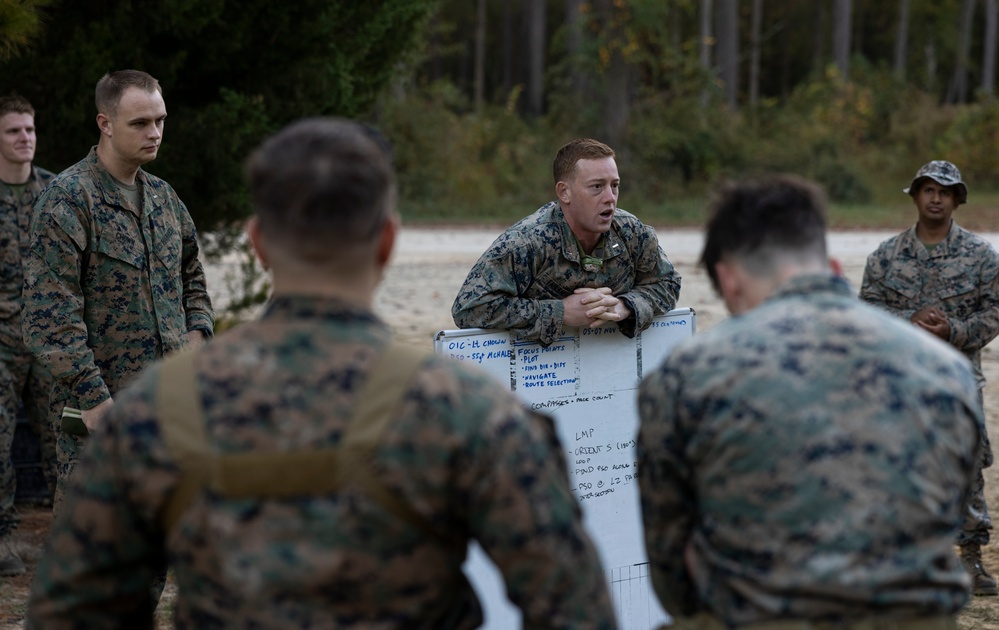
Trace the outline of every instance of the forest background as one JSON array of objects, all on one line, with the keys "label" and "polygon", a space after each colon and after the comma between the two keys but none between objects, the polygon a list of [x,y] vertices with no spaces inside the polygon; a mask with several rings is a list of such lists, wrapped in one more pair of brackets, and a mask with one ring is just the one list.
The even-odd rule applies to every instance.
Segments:
[{"label": "forest background", "polygon": [[0,0],[0,94],[18,92],[34,102],[39,139],[36,163],[56,172],[80,160],[97,140],[92,88],[105,71],[129,67],[147,70],[162,83],[169,113],[161,156],[147,168],[174,185],[217,257],[239,247],[238,230],[250,210],[242,178],[243,161],[263,137],[298,117],[322,115],[348,116],[376,124],[393,143],[400,180],[400,208],[406,223],[508,224],[552,198],[551,160],[560,144],[579,136],[597,137],[616,149],[623,180],[621,205],[656,226],[701,225],[709,192],[726,179],[774,171],[797,173],[823,183],[833,203],[830,221],[835,228],[903,227],[913,220],[911,202],[901,193],[921,163],[944,158],[958,164],[972,192],[958,219],[972,229],[999,229],[999,102],[995,97],[998,0],[297,0],[281,3],[270,0]]}]

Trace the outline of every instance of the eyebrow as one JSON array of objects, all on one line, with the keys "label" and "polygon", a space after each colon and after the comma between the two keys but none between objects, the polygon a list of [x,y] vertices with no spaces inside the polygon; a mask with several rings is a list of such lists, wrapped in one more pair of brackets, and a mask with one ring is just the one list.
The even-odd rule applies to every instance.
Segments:
[{"label": "eyebrow", "polygon": [[165,119],[167,116],[167,114],[163,114],[162,116],[152,117],[145,117],[141,116],[133,118],[128,120],[127,123],[130,124],[137,122],[144,122],[152,120],[154,121],[159,120]]}]

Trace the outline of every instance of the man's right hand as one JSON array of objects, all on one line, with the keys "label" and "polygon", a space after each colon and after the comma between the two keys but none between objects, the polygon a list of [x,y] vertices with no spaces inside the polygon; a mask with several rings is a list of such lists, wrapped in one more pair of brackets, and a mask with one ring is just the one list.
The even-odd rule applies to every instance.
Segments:
[{"label": "man's right hand", "polygon": [[99,426],[102,419],[113,405],[113,399],[109,398],[94,407],[81,411],[82,421],[92,435]]}]

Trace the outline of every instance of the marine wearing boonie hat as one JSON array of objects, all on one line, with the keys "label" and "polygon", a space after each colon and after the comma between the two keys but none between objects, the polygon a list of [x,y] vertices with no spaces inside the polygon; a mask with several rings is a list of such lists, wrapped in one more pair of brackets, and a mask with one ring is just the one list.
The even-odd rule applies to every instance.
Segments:
[{"label": "marine wearing boonie hat", "polygon": [[924,165],[920,168],[910,184],[903,192],[911,196],[915,196],[919,189],[923,179],[929,178],[946,187],[954,187],[958,189],[957,201],[958,205],[967,202],[967,186],[963,181],[959,170],[955,165],[947,161],[935,160]]}]

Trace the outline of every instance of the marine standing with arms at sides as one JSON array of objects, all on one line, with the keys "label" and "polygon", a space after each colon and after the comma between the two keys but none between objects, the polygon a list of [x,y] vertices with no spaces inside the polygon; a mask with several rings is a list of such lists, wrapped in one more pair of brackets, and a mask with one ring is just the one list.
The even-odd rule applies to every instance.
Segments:
[{"label": "marine standing with arms at sides", "polygon": [[970,581],[955,552],[954,541],[970,491],[984,422],[970,362],[948,345],[860,301],[827,254],[824,198],[816,185],[786,176],[728,186],[713,206],[701,262],[733,317],[681,344],[639,386],[638,478],[653,587],[680,630],[718,630],[747,627],[756,630],[956,630],[955,613],[968,601]]},{"label": "marine standing with arms at sides", "polygon": [[144,585],[169,557],[179,585],[177,628],[472,628],[482,623],[480,604],[461,570],[468,542],[476,539],[503,575],[508,597],[523,612],[524,628],[613,629],[614,615],[599,558],[581,523],[581,512],[570,490],[564,456],[550,420],[527,409],[491,377],[448,359],[401,346],[371,309],[398,232],[395,179],[387,147],[374,130],[340,119],[311,119],[294,123],[263,143],[248,162],[248,181],[255,214],[247,228],[254,250],[273,273],[274,296],[259,320],[233,329],[200,350],[182,353],[147,371],[117,402],[85,452],[65,505],[55,521],[34,585],[27,626],[49,630],[80,627],[149,627],[151,610]]},{"label": "marine standing with arms at sides", "polygon": [[617,322],[621,332],[630,338],[650,326],[653,318],[675,308],[682,281],[660,246],[654,229],[641,223],[634,215],[617,208],[620,179],[613,149],[593,139],[577,139],[561,147],[553,163],[556,198],[502,233],[472,267],[454,302],[451,313],[458,327],[511,330],[518,338],[538,341],[546,347],[563,336],[565,327],[600,326],[610,321]]},{"label": "marine standing with arms at sides", "polygon": [[[968,357],[974,366],[978,387],[979,404],[983,404],[984,376],[981,369],[981,350],[999,334],[999,255],[986,240],[960,227],[952,218],[958,206],[967,201],[968,190],[957,167],[949,162],[936,160],[921,167],[905,192],[911,196],[917,209],[917,223],[906,231],[884,242],[868,257],[860,293],[861,299],[878,306],[947,342]],[[984,493],[984,477],[981,469],[992,465],[993,455],[987,434],[983,434],[980,463],[964,523],[957,539],[965,567],[972,576],[974,595],[999,595],[996,582],[982,563],[981,547],[988,544],[992,526]]]},{"label": "marine standing with arms at sides", "polygon": [[214,316],[206,289],[194,223],[172,186],[140,168],[157,157],[167,114],[159,82],[143,71],[125,70],[106,74],[96,86],[97,124],[101,137],[88,156],[56,177],[36,202],[27,257],[24,264],[23,320],[25,344],[56,380],[53,396],[55,406],[81,410],[82,424],[63,423],[58,439],[59,479],[54,507],[58,511],[62,490],[89,432],[95,430],[113,403],[113,396],[154,361],[187,345],[199,345],[212,335]]},{"label": "marine standing with arms at sides", "polygon": [[39,436],[46,478],[54,491],[53,460],[55,456],[54,433],[50,427],[49,408],[50,379],[23,343],[21,325],[21,291],[23,280],[22,263],[28,248],[28,230],[34,202],[54,174],[33,164],[36,145],[36,133],[33,107],[24,97],[13,95],[0,97],[0,576],[13,576],[25,573],[25,565],[10,543],[9,537],[20,521],[15,507],[16,475],[11,456],[19,410],[22,406],[29,422]]}]

